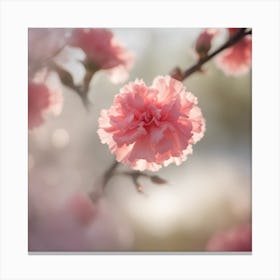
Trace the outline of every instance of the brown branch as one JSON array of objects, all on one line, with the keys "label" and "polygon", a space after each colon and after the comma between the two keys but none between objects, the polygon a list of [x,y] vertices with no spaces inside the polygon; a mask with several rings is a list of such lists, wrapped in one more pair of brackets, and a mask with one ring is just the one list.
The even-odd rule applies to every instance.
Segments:
[{"label": "brown branch", "polygon": [[101,182],[98,182],[97,189],[96,191],[95,187],[91,192],[90,190],[89,196],[93,202],[97,201],[101,196],[103,196],[105,188],[109,180],[112,178],[119,163],[117,161],[113,161],[113,162],[105,172],[101,179]]},{"label": "brown branch", "polygon": [[252,34],[252,30],[246,31],[246,29],[244,28],[242,28],[233,36],[229,38],[229,40],[225,42],[225,43],[212,53],[204,58],[199,60],[196,64],[193,65],[183,72],[182,81],[184,80],[194,73],[201,70],[201,66],[203,65],[214,57],[218,54],[222,52],[224,50],[232,46],[243,38],[247,35]]},{"label": "brown branch", "polygon": [[80,97],[86,109],[88,110],[89,108],[90,103],[88,98],[88,94],[90,82],[95,72],[93,72],[87,71],[85,75],[83,85],[77,85],[74,83],[72,75],[66,70],[55,62],[51,61],[47,64],[50,69],[55,71],[59,76],[61,82],[67,87],[71,89],[77,93]]},{"label": "brown branch", "polygon": [[106,185],[111,178],[115,171],[119,163],[120,162],[114,161],[111,165],[105,172],[103,176],[102,187],[104,189]]}]

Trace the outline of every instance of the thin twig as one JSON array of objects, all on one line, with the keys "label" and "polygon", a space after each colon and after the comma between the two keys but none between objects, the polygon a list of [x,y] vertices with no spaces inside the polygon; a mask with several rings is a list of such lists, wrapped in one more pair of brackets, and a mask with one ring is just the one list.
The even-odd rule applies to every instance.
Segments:
[{"label": "thin twig", "polygon": [[99,181],[97,185],[97,190],[94,188],[89,194],[89,196],[93,202],[97,201],[101,196],[103,196],[105,188],[109,180],[112,178],[119,163],[117,161],[113,161],[113,162],[105,172],[101,179],[102,180],[101,182]]},{"label": "thin twig", "polygon": [[104,189],[106,185],[111,178],[115,171],[119,163],[120,162],[114,161],[111,165],[105,172],[103,176],[102,187]]},{"label": "thin twig", "polygon": [[246,36],[250,34],[252,34],[252,30],[246,31],[246,29],[240,29],[240,31],[238,32],[227,41],[221,46],[219,48],[209,55],[200,60],[196,63],[190,67],[186,70],[184,72],[182,77],[182,81],[189,77],[189,76],[197,71],[200,71],[202,65],[204,64],[220,53],[224,50],[230,47],[239,41]]}]

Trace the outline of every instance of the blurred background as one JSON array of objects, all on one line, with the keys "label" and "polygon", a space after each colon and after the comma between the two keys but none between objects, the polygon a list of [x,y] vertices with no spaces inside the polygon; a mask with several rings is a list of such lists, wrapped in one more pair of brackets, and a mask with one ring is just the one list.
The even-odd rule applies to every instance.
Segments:
[{"label": "blurred background", "polygon": [[[77,194],[92,191],[103,172],[111,165],[114,159],[107,146],[101,143],[97,134],[97,120],[101,110],[111,106],[114,96],[125,83],[116,85],[110,82],[107,75],[102,71],[97,72],[91,81],[89,97],[92,105],[89,111],[85,109],[78,94],[63,86],[63,107],[60,116],[49,116],[44,124],[29,132],[28,160],[29,172],[29,251],[85,251],[174,252],[205,251],[205,246],[213,233],[233,227],[238,224],[251,222],[251,74],[238,77],[225,76],[210,60],[203,68],[205,73],[195,73],[183,82],[186,88],[198,97],[198,102],[206,121],[206,134],[193,148],[193,154],[180,166],[170,165],[155,173],[169,182],[165,185],[157,185],[144,178],[140,178],[145,194],[137,193],[130,178],[123,176],[114,176],[107,185],[105,195],[92,209],[93,214],[90,223],[85,226],[72,224],[71,215],[88,215],[76,209],[86,207],[82,199],[77,199],[74,205],[67,201]],[[143,79],[148,86],[156,76],[168,74],[176,66],[186,69],[197,61],[193,49],[195,40],[202,29],[111,29],[117,38],[131,51],[135,54],[136,60],[128,81],[133,81],[137,78]],[[214,41],[213,50],[225,40],[226,36],[221,28],[221,35]],[[125,166],[119,166],[120,170],[126,170]]]}]

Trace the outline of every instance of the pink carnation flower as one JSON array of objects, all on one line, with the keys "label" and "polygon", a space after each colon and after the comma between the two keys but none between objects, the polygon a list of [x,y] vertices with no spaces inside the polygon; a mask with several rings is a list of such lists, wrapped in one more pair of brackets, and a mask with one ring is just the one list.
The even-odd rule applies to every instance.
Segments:
[{"label": "pink carnation flower", "polygon": [[[217,56],[215,60],[217,67],[223,71],[227,75],[239,76],[247,73],[251,67],[252,53],[252,39],[251,35],[247,35],[231,47],[226,49]],[[233,36],[238,29],[234,28],[229,28],[230,36]]]},{"label": "pink carnation flower", "polygon": [[146,86],[142,80],[137,80],[128,84],[121,89],[119,94],[115,97],[114,102],[110,109],[106,110],[102,110],[99,120],[99,125],[98,134],[102,143],[107,143],[112,153],[115,153],[117,161],[121,162],[135,170],[147,170],[155,171],[174,162],[178,165],[182,163],[188,154],[192,153],[192,145],[203,137],[205,129],[205,122],[200,109],[197,105],[197,99],[193,94],[187,91],[182,83],[168,76],[164,77],[160,76],[155,78],[151,87]]},{"label": "pink carnation flower", "polygon": [[207,252],[208,251],[252,251],[252,231],[251,224],[246,224],[244,225],[240,225],[236,227],[214,234],[212,238],[209,241],[206,247]]},{"label": "pink carnation flower", "polygon": [[56,115],[60,113],[62,108],[62,97],[61,93],[57,87],[48,85],[46,83],[34,81],[29,81],[28,86],[28,125],[29,129],[35,128],[41,125],[44,121],[46,113],[52,113]]},{"label": "pink carnation flower", "polygon": [[92,29],[78,29],[73,30],[69,43],[71,46],[80,48],[84,51],[87,56],[87,58],[94,66],[98,70],[100,69],[107,70],[111,77],[113,82],[121,82],[127,79],[128,75],[128,70],[130,70],[132,66],[134,59],[131,53],[126,50],[117,40],[114,36],[112,32],[106,29],[90,28]]}]

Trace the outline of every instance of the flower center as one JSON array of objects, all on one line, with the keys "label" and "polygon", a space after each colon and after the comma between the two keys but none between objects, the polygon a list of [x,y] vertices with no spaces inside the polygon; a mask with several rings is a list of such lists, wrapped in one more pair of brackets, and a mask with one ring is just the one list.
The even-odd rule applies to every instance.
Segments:
[{"label": "flower center", "polygon": [[149,126],[153,123],[157,126],[159,125],[159,121],[158,120],[152,113],[148,111],[149,112],[143,112],[140,117],[139,120],[139,121],[144,123],[143,126]]}]

